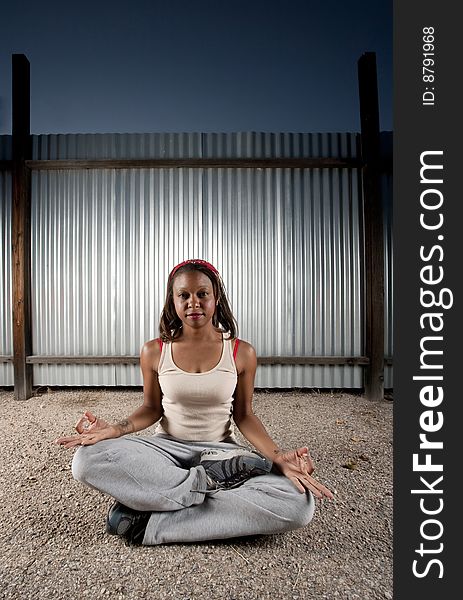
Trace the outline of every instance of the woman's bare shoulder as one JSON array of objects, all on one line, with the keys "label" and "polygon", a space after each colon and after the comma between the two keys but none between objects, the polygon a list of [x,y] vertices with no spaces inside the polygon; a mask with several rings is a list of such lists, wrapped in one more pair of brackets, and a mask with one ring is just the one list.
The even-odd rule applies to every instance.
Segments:
[{"label": "woman's bare shoulder", "polygon": [[140,353],[140,359],[142,367],[144,366],[148,366],[156,371],[159,361],[161,355],[160,338],[156,338],[145,342],[142,347]]},{"label": "woman's bare shoulder", "polygon": [[244,340],[240,339],[233,338],[232,343],[233,341],[233,346],[237,340],[239,344],[238,346],[237,353],[240,353],[244,355],[246,354],[250,354],[254,353],[255,355],[255,350],[253,346],[248,342]]},{"label": "woman's bare shoulder", "polygon": [[249,342],[239,339],[239,344],[237,349],[235,358],[236,366],[238,374],[241,374],[251,368],[251,370],[255,370],[257,362],[256,352],[254,348]]},{"label": "woman's bare shoulder", "polygon": [[142,347],[141,351],[144,352],[150,353],[154,351],[159,351],[160,353],[160,338],[154,338],[156,339],[149,340],[145,342],[144,343]]}]

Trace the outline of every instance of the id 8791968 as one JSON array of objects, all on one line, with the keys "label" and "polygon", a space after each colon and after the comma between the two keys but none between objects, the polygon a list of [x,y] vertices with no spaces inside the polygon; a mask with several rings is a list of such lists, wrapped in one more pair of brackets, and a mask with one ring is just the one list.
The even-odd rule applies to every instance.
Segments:
[{"label": "id 8791968", "polygon": [[428,26],[422,28],[422,81],[424,85],[424,90],[422,96],[422,106],[434,106],[436,97],[435,84],[436,77],[435,68],[435,30],[433,26]]}]

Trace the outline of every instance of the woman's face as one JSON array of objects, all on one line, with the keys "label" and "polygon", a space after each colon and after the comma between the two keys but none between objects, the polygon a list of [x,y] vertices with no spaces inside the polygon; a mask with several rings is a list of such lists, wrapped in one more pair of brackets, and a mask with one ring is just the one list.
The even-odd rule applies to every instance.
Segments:
[{"label": "woman's face", "polygon": [[212,320],[216,307],[216,299],[214,293],[212,282],[207,275],[200,271],[195,270],[181,273],[175,276],[173,283],[173,299],[176,312],[184,326],[192,327],[196,329],[204,326]]}]

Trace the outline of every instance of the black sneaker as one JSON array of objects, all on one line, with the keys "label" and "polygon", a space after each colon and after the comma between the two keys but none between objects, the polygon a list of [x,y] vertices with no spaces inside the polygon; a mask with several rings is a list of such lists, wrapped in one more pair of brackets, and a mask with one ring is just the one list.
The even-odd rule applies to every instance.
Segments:
[{"label": "black sneaker", "polygon": [[258,453],[241,448],[230,450],[204,450],[200,456],[200,465],[203,466],[206,472],[208,490],[229,489],[236,487],[253,476],[269,473],[272,468],[272,462]]},{"label": "black sneaker", "polygon": [[106,532],[111,535],[118,535],[124,538],[130,543],[134,545],[140,545],[142,544],[146,529],[151,513],[147,512],[136,511],[116,501],[111,506],[108,512],[106,526]]}]

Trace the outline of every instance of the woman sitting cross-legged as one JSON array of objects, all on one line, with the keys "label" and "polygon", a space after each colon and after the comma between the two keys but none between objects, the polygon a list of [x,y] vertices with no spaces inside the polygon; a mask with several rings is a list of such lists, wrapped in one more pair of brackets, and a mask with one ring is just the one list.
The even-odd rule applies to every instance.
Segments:
[{"label": "woman sitting cross-legged", "polygon": [[[220,275],[210,263],[199,259],[186,261],[174,267],[168,278],[166,300],[160,322],[160,337],[145,343],[140,356],[144,394],[143,404],[126,419],[116,424],[111,424],[87,411],[76,425],[77,435],[58,438],[56,443],[67,448],[78,448],[73,458],[72,473],[77,480],[101,491],[115,499],[108,513],[106,528],[108,533],[123,536],[129,543],[149,545],[173,542],[190,542],[259,534],[272,534],[302,527],[309,523],[314,513],[314,498],[333,498],[332,492],[311,476],[314,468],[306,446],[284,451],[273,441],[251,407],[257,362],[254,347],[236,337],[236,325]],[[239,445],[234,437],[232,421],[256,450],[252,451]],[[129,435],[159,422],[155,435],[135,436]]]}]

